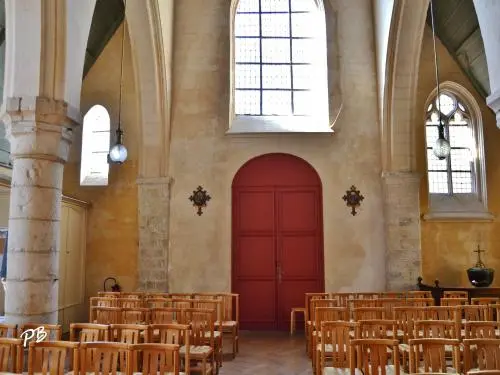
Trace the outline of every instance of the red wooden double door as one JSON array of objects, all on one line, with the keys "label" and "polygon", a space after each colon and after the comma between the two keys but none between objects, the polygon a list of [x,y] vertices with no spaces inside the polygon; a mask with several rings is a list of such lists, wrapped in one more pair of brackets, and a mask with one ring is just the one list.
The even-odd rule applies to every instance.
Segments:
[{"label": "red wooden double door", "polygon": [[233,220],[232,263],[233,291],[240,294],[240,320],[242,329],[265,330],[286,330],[289,326],[291,308],[303,306],[305,292],[320,292],[324,289],[321,182],[315,170],[302,159],[286,154],[267,154],[251,160],[240,169],[233,180]]}]

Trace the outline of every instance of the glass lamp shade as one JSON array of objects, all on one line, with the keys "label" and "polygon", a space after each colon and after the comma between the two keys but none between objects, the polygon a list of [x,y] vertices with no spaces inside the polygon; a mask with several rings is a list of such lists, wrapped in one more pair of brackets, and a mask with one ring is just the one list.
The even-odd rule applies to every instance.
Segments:
[{"label": "glass lamp shade", "polygon": [[450,154],[451,146],[450,148],[450,143],[443,137],[439,137],[436,142],[433,148],[433,152],[436,157],[440,160],[443,160],[447,158]]},{"label": "glass lamp shade", "polygon": [[122,164],[127,159],[128,153],[126,148],[123,144],[119,143],[118,143],[112,147],[109,153],[109,158],[112,163]]}]

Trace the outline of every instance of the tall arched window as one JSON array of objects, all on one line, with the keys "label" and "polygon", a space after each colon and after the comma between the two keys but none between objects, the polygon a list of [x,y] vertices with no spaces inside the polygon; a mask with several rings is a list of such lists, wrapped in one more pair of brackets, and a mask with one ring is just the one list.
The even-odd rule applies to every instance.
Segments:
[{"label": "tall arched window", "polygon": [[305,132],[330,131],[328,117],[328,86],[325,14],[320,0],[238,0],[234,15],[232,54],[234,65],[232,77],[232,122],[230,132],[277,131],[290,131]]},{"label": "tall arched window", "polygon": [[[452,82],[446,82],[440,86],[440,109],[438,105],[438,101],[435,91],[427,102],[426,111],[426,146],[427,174],[429,197],[429,209],[432,216],[461,219],[469,217],[489,219],[487,212],[487,203],[482,128],[480,110],[472,95],[463,87]],[[438,127],[439,111],[445,120],[445,137],[450,141],[451,151],[449,157],[441,161],[433,154],[433,147],[438,137]]]},{"label": "tall arched window", "polygon": [[110,146],[110,117],[107,110],[102,105],[94,105],[87,113],[84,117],[83,124],[80,181],[80,185],[91,186],[104,186],[108,185],[108,180],[109,166],[107,158]]}]

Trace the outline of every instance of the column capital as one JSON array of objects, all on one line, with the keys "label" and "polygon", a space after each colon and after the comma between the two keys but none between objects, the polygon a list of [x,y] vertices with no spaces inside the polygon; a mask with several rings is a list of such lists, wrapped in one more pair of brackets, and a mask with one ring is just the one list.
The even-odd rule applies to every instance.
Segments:
[{"label": "column capital", "polygon": [[65,101],[45,97],[24,97],[12,97],[6,98],[1,110],[1,116],[6,128],[6,135],[11,145],[11,159],[30,158],[55,161],[63,163],[67,160],[72,139],[72,129],[79,124],[68,116],[68,107]]}]

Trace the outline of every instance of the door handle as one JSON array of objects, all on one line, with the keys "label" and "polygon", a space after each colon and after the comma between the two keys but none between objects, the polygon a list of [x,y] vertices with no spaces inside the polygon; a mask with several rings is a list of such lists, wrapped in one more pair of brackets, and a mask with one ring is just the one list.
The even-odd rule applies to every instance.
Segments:
[{"label": "door handle", "polygon": [[282,281],[282,271],[281,266],[279,263],[277,266],[277,273],[278,279],[278,283],[281,283]]}]

